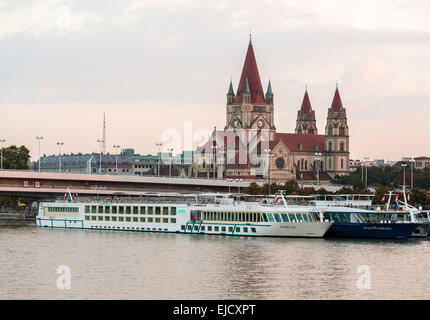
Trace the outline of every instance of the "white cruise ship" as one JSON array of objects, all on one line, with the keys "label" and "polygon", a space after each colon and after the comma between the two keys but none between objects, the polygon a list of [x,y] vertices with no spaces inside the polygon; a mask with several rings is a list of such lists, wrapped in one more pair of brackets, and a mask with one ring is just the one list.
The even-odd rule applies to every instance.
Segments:
[{"label": "white cruise ship", "polygon": [[39,227],[102,230],[146,232],[165,232],[191,234],[208,234],[215,235],[250,236],[303,237],[318,238],[323,237],[333,223],[324,219],[324,212],[315,207],[299,205],[293,206],[288,205],[282,195],[266,199],[253,199],[239,195],[235,196],[230,194],[225,195],[213,194],[199,195],[145,194],[139,199],[134,200],[114,199],[95,200],[87,199],[73,200],[69,192],[69,201],[41,202],[36,220]]}]

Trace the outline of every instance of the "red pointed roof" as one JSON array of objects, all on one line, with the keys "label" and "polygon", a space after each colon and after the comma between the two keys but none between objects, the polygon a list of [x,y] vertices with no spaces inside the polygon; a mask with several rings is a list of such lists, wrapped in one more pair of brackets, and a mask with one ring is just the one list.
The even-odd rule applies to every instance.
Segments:
[{"label": "red pointed roof", "polygon": [[312,112],[312,108],[308,94],[307,90],[306,90],[301,107],[300,112],[300,113],[305,114],[311,113]]},{"label": "red pointed roof", "polygon": [[332,104],[330,109],[333,111],[340,111],[342,112],[344,110],[342,102],[340,96],[338,88],[336,88],[335,94],[333,99]]},{"label": "red pointed roof", "polygon": [[253,48],[252,43],[250,41],[248,48],[242,72],[238,88],[238,92],[235,99],[234,103],[241,103],[243,99],[243,93],[245,90],[246,83],[246,79],[248,79],[248,84],[250,89],[251,95],[251,102],[256,103],[266,103],[264,96],[263,89],[261,83],[257,65]]}]

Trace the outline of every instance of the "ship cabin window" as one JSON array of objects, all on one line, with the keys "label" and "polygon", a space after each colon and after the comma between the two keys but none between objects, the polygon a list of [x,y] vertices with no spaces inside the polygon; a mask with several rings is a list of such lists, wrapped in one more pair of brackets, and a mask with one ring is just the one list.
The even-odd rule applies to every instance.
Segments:
[{"label": "ship cabin window", "polygon": [[208,226],[208,231],[212,231],[212,226]]},{"label": "ship cabin window", "polygon": [[90,207],[91,206],[87,205],[85,207],[85,213],[90,213]]},{"label": "ship cabin window", "polygon": [[133,217],[133,222],[138,222],[138,218],[137,217]]},{"label": "ship cabin window", "polygon": [[229,227],[229,232],[233,232],[233,227]]},{"label": "ship cabin window", "polygon": [[[172,223],[176,223],[176,218],[171,218],[170,221]],[[203,229],[204,231],[204,227],[202,227]]]},{"label": "ship cabin window", "polygon": [[296,222],[296,218],[294,214],[292,213],[290,213],[288,214],[291,222]]},{"label": "ship cabin window", "polygon": [[252,227],[254,228],[251,228],[252,233],[256,233],[256,228]]},{"label": "ship cabin window", "polygon": [[282,213],[281,215],[283,222],[289,222],[288,215],[286,213]]},{"label": "ship cabin window", "polygon": [[96,216],[92,216],[91,219],[93,221],[95,221],[97,217]]},{"label": "ship cabin window", "polygon": [[188,225],[187,230],[190,231],[191,231],[192,227],[191,225]]},{"label": "ship cabin window", "polygon": [[131,220],[131,218],[130,217],[126,217],[126,222],[130,222]]},{"label": "ship cabin window", "polygon": [[181,225],[181,230],[185,230],[185,226],[183,225]]},{"label": "ship cabin window", "polygon": [[161,208],[160,207],[156,207],[155,215],[156,213],[156,215],[160,215],[161,213]]},{"label": "ship cabin window", "polygon": [[274,215],[276,222],[281,222],[281,220],[279,216],[279,214],[275,213],[274,214]]},{"label": "ship cabin window", "polygon": [[248,228],[246,227],[244,227],[243,230],[244,233],[247,233],[248,232]]},{"label": "ship cabin window", "polygon": [[105,219],[105,221],[110,221],[110,217],[108,216],[106,216]]},{"label": "ship cabin window", "polygon": [[269,222],[274,222],[274,219],[272,213],[267,213],[267,215]]},{"label": "ship cabin window", "polygon": [[297,220],[299,222],[303,220],[303,219],[301,214],[299,213],[296,214]]},{"label": "ship cabin window", "polygon": [[240,233],[241,232],[240,227],[236,227],[236,228],[235,232]]},{"label": "ship cabin window", "polygon": [[200,226],[194,226],[194,231],[198,231],[199,227]]},{"label": "ship cabin window", "polygon": [[96,217],[98,218],[98,221],[103,221],[103,217],[101,216]]},{"label": "ship cabin window", "polygon": [[98,213],[103,213],[104,211],[103,210],[103,206],[99,206],[98,209]]},{"label": "ship cabin window", "polygon": [[222,226],[221,229],[222,232],[226,232],[226,227],[224,226]]},{"label": "ship cabin window", "polygon": [[112,209],[112,214],[117,214],[117,206],[113,206]]},{"label": "ship cabin window", "polygon": [[90,220],[90,217],[89,216],[85,216],[85,220]]},{"label": "ship cabin window", "polygon": [[205,226],[201,226],[201,231],[205,231]]},{"label": "ship cabin window", "polygon": [[96,206],[92,206],[91,208],[91,212],[94,213],[96,213],[97,207]]},{"label": "ship cabin window", "polygon": [[105,208],[105,212],[106,214],[110,214],[110,206],[106,206]]},{"label": "ship cabin window", "polygon": [[176,215],[176,207],[171,207],[171,215]]},{"label": "ship cabin window", "polygon": [[133,208],[133,214],[138,214],[138,212],[139,208],[136,206],[134,207]]},{"label": "ship cabin window", "polygon": [[155,218],[155,223],[160,223],[160,220],[162,219],[158,218]]},{"label": "ship cabin window", "polygon": [[266,213],[262,213],[263,220],[264,222],[268,222],[268,219]]},{"label": "ship cabin window", "polygon": [[168,212],[169,208],[167,207],[163,207],[163,215],[168,215],[169,213]]},{"label": "ship cabin window", "polygon": [[169,223],[169,219],[167,218],[163,218],[163,223]]},{"label": "ship cabin window", "polygon": [[153,207],[148,207],[147,209],[147,213],[148,215],[152,215],[153,213]]},{"label": "ship cabin window", "polygon": [[124,214],[124,207],[123,206],[119,206],[119,214]]},{"label": "ship cabin window", "polygon": [[112,221],[117,221],[117,217],[115,216],[113,216],[112,219]]},{"label": "ship cabin window", "polygon": [[146,218],[145,217],[141,217],[140,220],[140,222],[144,222],[142,223],[146,222]]},{"label": "ship cabin window", "polygon": [[305,222],[309,222],[308,215],[307,213],[302,213],[303,221]]},{"label": "ship cabin window", "polygon": [[142,215],[146,214],[146,207],[142,206],[141,208],[140,206],[140,212]]},{"label": "ship cabin window", "polygon": [[214,229],[214,231],[218,232],[219,231],[219,227],[217,226],[215,226]]},{"label": "ship cabin window", "polygon": [[126,214],[131,214],[131,207],[130,206],[126,206]]}]

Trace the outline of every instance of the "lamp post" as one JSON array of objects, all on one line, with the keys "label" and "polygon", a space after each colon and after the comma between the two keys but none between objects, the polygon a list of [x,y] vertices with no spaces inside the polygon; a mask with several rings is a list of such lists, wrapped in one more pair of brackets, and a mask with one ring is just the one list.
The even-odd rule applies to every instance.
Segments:
[{"label": "lamp post", "polygon": [[41,136],[37,136],[36,139],[37,139],[39,143],[38,142],[39,148],[39,159],[38,161],[39,163],[38,168],[39,166],[38,170],[40,173],[40,143],[42,139],[43,141],[43,137]]},{"label": "lamp post", "polygon": [[59,172],[63,171],[62,170],[61,165],[61,148],[63,144],[64,146],[64,143],[62,142],[57,142],[57,144],[59,147]]},{"label": "lamp post", "polygon": [[169,162],[169,178],[171,178],[171,170],[172,158],[172,154],[174,149],[172,148],[170,148],[168,149],[169,153],[169,159],[170,157]]},{"label": "lamp post", "polygon": [[157,173],[158,177],[160,174],[160,154],[159,156],[160,150],[161,145],[162,147],[162,142],[158,142],[156,143],[157,149]]},{"label": "lamp post", "polygon": [[215,180],[216,178],[216,155],[218,147],[217,145],[213,145],[211,146],[213,153],[213,162],[212,160],[214,168],[214,172],[213,176]]},{"label": "lamp post", "polygon": [[271,169],[271,158],[273,155],[271,153],[271,149],[265,149],[264,151],[266,152],[268,159],[268,176],[267,174],[268,179],[268,183],[269,195],[270,197],[271,191],[271,177],[270,173]]},{"label": "lamp post", "polygon": [[364,157],[365,163],[365,186],[367,189],[368,184],[367,165],[367,160],[369,160],[369,157]]},{"label": "lamp post", "polygon": [[406,163],[402,163],[401,165],[403,168],[403,189],[405,189],[405,169],[407,165]]},{"label": "lamp post", "polygon": [[[244,180],[242,179],[236,179],[236,182],[241,182]],[[240,183],[238,186],[238,193],[240,193]]]},{"label": "lamp post", "polygon": [[4,139],[0,139],[1,159],[1,172],[3,169],[3,142],[7,141]]},{"label": "lamp post", "polygon": [[99,170],[99,174],[102,174],[102,143],[104,143],[104,142],[103,138],[102,140],[98,139],[97,142],[100,143],[100,159]]},{"label": "lamp post", "polygon": [[231,188],[230,190],[231,186],[231,182],[234,180],[229,178],[227,180],[229,189],[229,193],[231,193]]},{"label": "lamp post", "polygon": [[412,157],[410,161],[411,163],[411,191],[413,188],[413,173],[415,161],[416,160]]},{"label": "lamp post", "polygon": [[319,175],[321,159],[320,156],[322,156],[322,153],[315,153],[315,154],[317,157],[316,156],[315,161],[318,161],[317,172],[317,185],[319,185]]},{"label": "lamp post", "polygon": [[115,145],[113,146],[116,150],[117,148],[116,155],[116,159],[115,174],[119,173],[118,172],[118,150],[120,147],[119,145]]}]

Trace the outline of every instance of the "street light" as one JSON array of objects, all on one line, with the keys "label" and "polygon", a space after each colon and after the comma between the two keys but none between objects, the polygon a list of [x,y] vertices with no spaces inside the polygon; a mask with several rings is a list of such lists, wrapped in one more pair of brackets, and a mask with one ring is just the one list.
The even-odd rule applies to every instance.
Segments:
[{"label": "street light", "polygon": [[162,147],[162,142],[158,142],[154,144],[157,146],[157,173],[158,177],[160,174],[160,155],[159,157],[160,149],[161,145]]},{"label": "street light", "polygon": [[410,161],[411,163],[411,191],[413,188],[413,172],[415,161],[416,160],[412,157]]},{"label": "street light", "polygon": [[171,178],[171,171],[172,157],[172,153],[174,149],[172,148],[170,148],[166,150],[170,151],[169,152],[169,159],[170,157],[169,161],[170,159],[169,164],[169,178]]},{"label": "street light", "polygon": [[231,193],[230,186],[231,188],[231,181],[232,183],[233,179],[229,178],[225,180],[227,180],[228,183],[229,181],[228,185],[229,189],[229,193]]},{"label": "street light", "polygon": [[367,172],[368,172],[367,169],[367,160],[369,160],[369,157],[364,157],[365,163],[365,185],[366,189],[368,185]]},{"label": "street light", "polygon": [[320,156],[322,156],[322,153],[316,153],[314,154],[318,157],[315,158],[315,161],[318,161],[317,172],[317,185],[319,185],[319,173],[321,160]]},{"label": "street light", "polygon": [[1,156],[1,172],[3,169],[3,142],[7,141],[3,139],[0,139]]},{"label": "street light", "polygon": [[39,144],[39,159],[38,161],[39,163],[38,168],[39,166],[38,170],[40,173],[40,143],[42,139],[43,141],[43,137],[41,136],[37,136],[36,139],[38,140]]},{"label": "street light", "polygon": [[97,142],[100,143],[100,159],[99,170],[99,174],[102,174],[102,143],[104,143],[104,142],[103,138],[102,140],[98,139]]},{"label": "street light", "polygon": [[269,195],[270,197],[271,191],[271,177],[270,173],[271,169],[271,160],[270,158],[274,156],[271,153],[271,149],[266,149],[265,148],[264,153],[265,151],[268,157],[268,176],[267,174],[268,180]]},{"label": "street light", "polygon": [[116,155],[116,163],[115,172],[117,175],[118,171],[118,150],[120,147],[119,145],[115,145],[113,146],[116,150],[117,148]]},{"label": "street light", "polygon": [[405,169],[407,165],[406,163],[402,163],[401,165],[403,168],[403,189],[405,189]]},{"label": "street light", "polygon": [[62,142],[57,142],[57,144],[59,147],[59,172],[63,171],[61,169],[61,148],[63,144],[64,146],[64,143]]},{"label": "street light", "polygon": [[[242,179],[236,179],[236,182],[241,182],[244,180]],[[240,193],[240,183],[238,186],[238,193]]]}]

